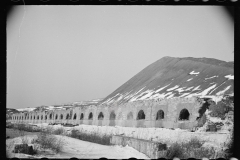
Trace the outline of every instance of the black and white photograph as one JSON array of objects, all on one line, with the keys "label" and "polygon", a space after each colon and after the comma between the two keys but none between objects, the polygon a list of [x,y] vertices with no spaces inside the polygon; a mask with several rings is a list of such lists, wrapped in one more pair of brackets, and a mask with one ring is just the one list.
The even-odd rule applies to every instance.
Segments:
[{"label": "black and white photograph", "polygon": [[58,158],[97,159],[101,158],[112,159],[156,159],[161,158],[178,160],[191,158],[208,160],[220,158],[231,159],[238,159],[233,157],[234,123],[234,7],[214,5],[90,5],[14,5],[6,20],[6,158]]}]

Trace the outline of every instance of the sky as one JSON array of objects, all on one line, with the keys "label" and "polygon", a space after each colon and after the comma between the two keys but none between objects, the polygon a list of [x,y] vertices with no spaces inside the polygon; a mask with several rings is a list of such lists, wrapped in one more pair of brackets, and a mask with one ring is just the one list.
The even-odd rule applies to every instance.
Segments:
[{"label": "sky", "polygon": [[234,57],[233,53],[234,49],[234,24],[223,8],[219,6],[58,6],[41,5],[37,6],[17,6],[7,21],[7,108],[18,108],[35,107],[43,105],[49,105],[62,104],[85,100],[104,98],[115,90],[147,66],[165,56],[178,57],[202,57],[213,58],[226,61],[233,61]]}]

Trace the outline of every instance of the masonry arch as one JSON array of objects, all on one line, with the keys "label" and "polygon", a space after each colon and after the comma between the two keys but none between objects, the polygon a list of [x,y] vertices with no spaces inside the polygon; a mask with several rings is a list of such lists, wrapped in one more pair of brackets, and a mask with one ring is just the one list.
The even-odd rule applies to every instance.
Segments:
[{"label": "masonry arch", "polygon": [[100,112],[98,116],[98,120],[103,120],[104,118],[104,116],[102,112]]},{"label": "masonry arch", "polygon": [[109,119],[110,121],[109,126],[115,126],[115,123],[116,115],[114,111],[113,110],[110,114],[110,118]]},{"label": "masonry arch", "polygon": [[164,111],[162,110],[158,110],[157,114],[156,115],[156,120],[159,120],[164,119]]},{"label": "masonry arch", "polygon": [[63,115],[61,113],[60,118],[61,119],[63,119]]},{"label": "masonry arch", "polygon": [[145,119],[145,114],[143,110],[141,110],[139,112],[138,111],[137,120],[141,120]]},{"label": "masonry arch", "polygon": [[52,118],[52,112],[50,115],[50,121]]},{"label": "masonry arch", "polygon": [[117,118],[117,120],[123,120],[123,117],[122,112],[119,112]]},{"label": "masonry arch", "polygon": [[185,108],[181,110],[179,116],[179,120],[189,120],[189,115],[190,117],[189,111]]},{"label": "masonry arch", "polygon": [[47,115],[45,115],[45,120],[47,120]]},{"label": "masonry arch", "polygon": [[74,119],[75,121],[77,116],[75,112],[73,119]]},{"label": "masonry arch", "polygon": [[58,114],[56,114],[55,119],[56,121],[58,118]]},{"label": "masonry arch", "polygon": [[81,113],[80,118],[80,120],[83,120],[84,119],[84,115],[85,114]]},{"label": "masonry arch", "polygon": [[66,120],[70,119],[69,118],[69,112],[66,116]]},{"label": "masonry arch", "polygon": [[114,111],[113,110],[110,114],[110,120],[115,120],[116,119],[116,115]]},{"label": "masonry arch", "polygon": [[43,120],[43,115],[41,115],[41,120]]},{"label": "masonry arch", "polygon": [[39,116],[37,116],[37,119],[39,119]]},{"label": "masonry arch", "polygon": [[129,112],[127,116],[127,120],[132,120],[133,118],[133,113],[131,112]]},{"label": "masonry arch", "polygon": [[88,117],[89,120],[92,120],[93,119],[93,115],[91,111]]},{"label": "masonry arch", "polygon": [[34,118],[35,120],[35,115]]}]

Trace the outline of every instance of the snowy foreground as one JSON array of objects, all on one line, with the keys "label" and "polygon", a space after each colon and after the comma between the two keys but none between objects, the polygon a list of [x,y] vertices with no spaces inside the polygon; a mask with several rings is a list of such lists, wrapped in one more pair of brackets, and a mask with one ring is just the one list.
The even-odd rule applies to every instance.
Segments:
[{"label": "snowy foreground", "polygon": [[[64,127],[60,125],[52,125],[53,129],[62,128],[63,128],[69,133],[70,133],[72,129],[77,130],[79,130],[81,133],[102,135],[107,135],[111,136],[114,135],[118,135],[130,137],[140,139],[149,140],[164,143],[168,145],[169,147],[172,143],[176,142],[180,143],[183,142],[187,142],[194,138],[205,142],[203,147],[214,147],[216,151],[217,150],[220,150],[224,148],[226,143],[227,143],[231,140],[230,130],[232,130],[233,124],[227,125],[225,123],[229,122],[231,121],[226,120],[222,120],[219,118],[213,118],[212,116],[211,121],[218,122],[222,122],[226,125],[223,126],[221,131],[215,132],[206,132],[204,131],[206,127],[207,123],[197,131],[196,132],[192,132],[185,130],[177,129],[173,130],[164,128],[135,128],[131,127],[109,126],[82,125],[80,125],[73,127]],[[40,124],[36,124],[40,127],[47,127],[48,125],[47,123],[44,123]]]},{"label": "snowy foreground", "polygon": [[[13,150],[14,143],[21,143],[21,137],[17,137],[12,139],[8,139],[7,138],[6,143],[9,147],[7,147],[9,154],[10,157],[27,158],[40,158],[44,157],[51,158],[70,158],[77,157],[75,158],[94,159],[98,159],[102,157],[104,157],[110,159],[127,159],[131,158],[144,159],[150,159],[144,154],[139,152],[131,147],[127,146],[124,147],[120,146],[108,146],[79,140],[71,137],[55,135],[58,138],[62,139],[64,143],[63,151],[57,154],[49,152],[47,152],[40,154],[36,156],[31,156],[26,154],[16,153],[11,153],[11,150]],[[28,135],[27,137],[29,141],[30,141],[38,136],[35,135]]]},{"label": "snowy foreground", "polygon": [[[178,129],[154,128],[135,128],[131,127],[109,126],[81,125],[73,126],[75,127],[64,127],[61,125],[48,125],[47,123],[35,124],[31,124],[43,128],[50,127],[54,130],[59,128],[63,128],[66,131],[65,134],[70,134],[73,129],[87,134],[108,135],[108,136],[117,135],[125,136],[134,138],[148,140],[167,144],[168,148],[174,142],[182,143],[186,143],[192,139],[197,139],[204,142],[203,147],[208,148],[214,148],[216,152],[226,149],[226,144],[230,142],[231,136],[231,132],[233,128],[233,122],[227,119],[223,120],[219,118],[209,116],[209,111],[206,111],[207,121],[204,126],[200,128],[196,131],[192,132],[185,130]],[[56,154],[52,154],[46,155],[46,153],[41,157],[72,158],[70,157],[82,158],[99,158],[104,157],[109,159],[113,158],[114,159],[127,159],[132,157],[137,158],[146,159],[150,159],[144,154],[139,152],[131,147],[127,146],[123,147],[119,146],[109,146],[97,144],[76,139],[65,136],[54,135],[63,139],[65,143],[63,150],[63,152]],[[224,124],[220,130],[216,132],[205,132],[208,124],[214,122],[220,122]],[[21,142],[21,138],[18,137],[13,139],[6,139],[8,145]],[[10,156],[22,158],[29,157],[28,155],[20,154]],[[34,138],[32,134],[28,136],[31,140]]]}]

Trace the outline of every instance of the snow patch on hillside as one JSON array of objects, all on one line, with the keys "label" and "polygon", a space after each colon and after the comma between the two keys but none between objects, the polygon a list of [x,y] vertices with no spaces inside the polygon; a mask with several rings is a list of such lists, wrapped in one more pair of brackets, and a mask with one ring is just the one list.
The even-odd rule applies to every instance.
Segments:
[{"label": "snow patch on hillside", "polygon": [[216,93],[216,95],[223,95],[229,88],[230,90],[231,85],[228,86],[223,90]]},{"label": "snow patch on hillside", "polygon": [[226,75],[225,78],[228,78],[230,81],[230,79],[234,80],[234,75]]},{"label": "snow patch on hillside", "polygon": [[200,93],[197,95],[207,95],[208,93],[209,92],[216,87],[216,84],[213,85],[208,88],[204,90]]},{"label": "snow patch on hillside", "polygon": [[192,75],[197,75],[201,72],[195,72],[193,71],[188,74]]},{"label": "snow patch on hillside", "polygon": [[167,91],[171,91],[179,87],[177,84],[176,86],[175,86],[171,88],[167,89]]},{"label": "snow patch on hillside", "polygon": [[155,93],[156,93],[164,89],[170,85],[171,83],[163,87],[156,90]]},{"label": "snow patch on hillside", "polygon": [[210,78],[205,78],[205,80],[214,78],[215,77],[219,77],[215,75],[216,76],[208,77]]},{"label": "snow patch on hillside", "polygon": [[194,78],[191,78],[186,81],[190,81]]},{"label": "snow patch on hillside", "polygon": [[178,91],[180,93],[186,90],[183,89],[187,87],[181,87],[183,88],[179,88],[174,91]]},{"label": "snow patch on hillside", "polygon": [[188,91],[192,89],[193,88],[195,87],[193,86],[188,88],[184,91]]},{"label": "snow patch on hillside", "polygon": [[19,109],[15,109],[21,112],[24,111],[28,111],[29,112],[35,110],[37,108],[23,108]]},{"label": "snow patch on hillside", "polygon": [[198,88],[201,86],[200,85],[196,87],[191,91],[200,90],[202,90]]}]

